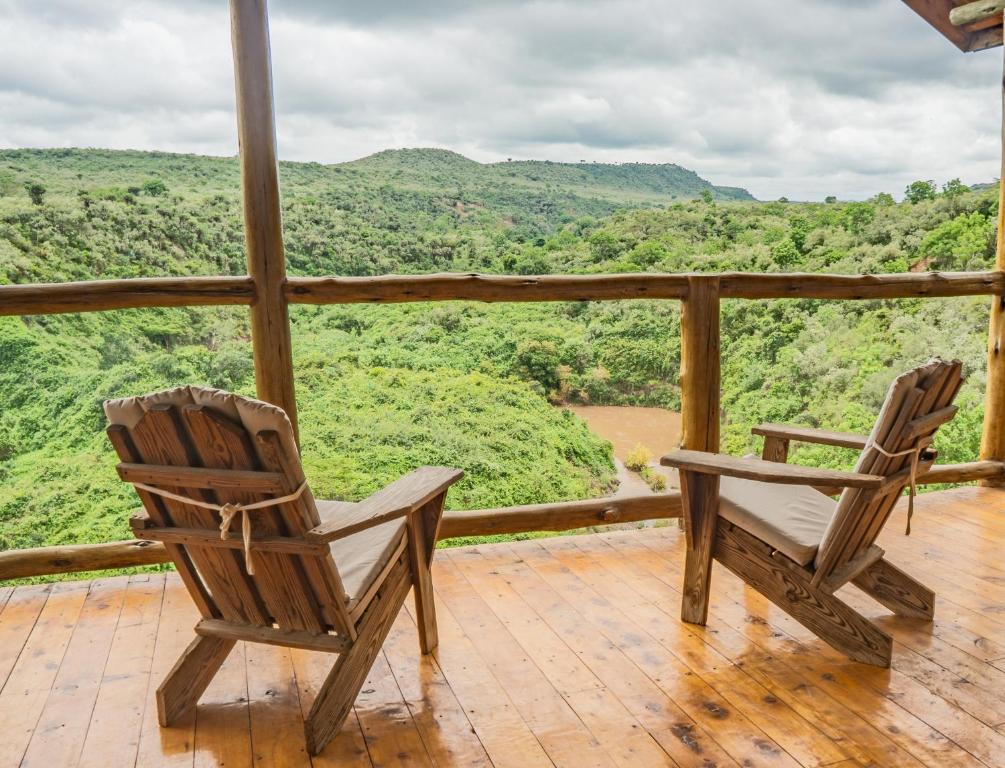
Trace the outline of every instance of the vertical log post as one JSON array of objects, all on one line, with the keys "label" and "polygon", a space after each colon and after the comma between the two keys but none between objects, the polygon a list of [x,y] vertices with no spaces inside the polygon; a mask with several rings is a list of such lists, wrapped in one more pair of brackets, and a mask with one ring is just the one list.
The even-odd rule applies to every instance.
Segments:
[{"label": "vertical log post", "polygon": [[[989,329],[986,396],[980,459],[1005,460],[1005,295],[995,295],[992,300]],[[1005,67],[1003,67],[1002,94],[1002,161],[999,184],[999,207],[997,224],[996,271],[1005,270]],[[986,479],[981,481],[981,485],[1002,485],[1002,481],[997,479]]]},{"label": "vertical log post", "polygon": [[248,271],[255,283],[256,297],[251,309],[252,340],[257,394],[259,398],[284,408],[298,434],[288,307],[284,292],[286,277],[279,186],[267,4],[265,0],[231,0],[230,4],[238,129],[241,165]]},{"label": "vertical log post", "polygon": [[[689,294],[682,302],[681,332],[682,336],[681,361],[682,446],[686,449],[715,452],[719,451],[720,377],[719,279],[714,276],[696,276],[689,278]],[[681,618],[686,622],[704,625],[707,619],[713,552],[719,501],[719,477],[682,471],[680,477],[687,550],[684,576]]]},{"label": "vertical log post", "polygon": [[682,449],[717,452],[719,448],[720,377],[719,280],[717,276],[696,276],[688,278],[689,294],[682,302],[681,329],[681,359]]}]

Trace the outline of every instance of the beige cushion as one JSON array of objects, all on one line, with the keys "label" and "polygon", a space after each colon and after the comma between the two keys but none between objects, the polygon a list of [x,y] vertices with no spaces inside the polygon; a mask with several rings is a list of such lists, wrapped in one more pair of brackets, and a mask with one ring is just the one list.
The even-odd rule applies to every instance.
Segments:
[{"label": "beige cushion", "polygon": [[[332,542],[331,552],[349,600],[350,609],[355,605],[387,564],[405,533],[406,519],[401,517]],[[334,518],[349,505],[344,502],[318,500],[316,504],[323,522]]]},{"label": "beige cushion", "polygon": [[836,501],[809,486],[775,484],[723,476],[720,481],[720,516],[778,550],[801,565],[807,565],[813,560],[836,507]]},{"label": "beige cushion", "polygon": [[[242,425],[252,437],[262,431],[275,431],[288,457],[300,457],[288,416],[282,409],[268,403],[220,390],[193,386],[182,386],[145,395],[106,401],[103,407],[109,423],[122,425],[131,430],[140,421],[147,410],[156,405],[169,404],[181,408],[187,405],[199,405],[211,408],[223,416]],[[320,522],[309,500],[302,507],[310,518],[307,522],[313,527]]]}]

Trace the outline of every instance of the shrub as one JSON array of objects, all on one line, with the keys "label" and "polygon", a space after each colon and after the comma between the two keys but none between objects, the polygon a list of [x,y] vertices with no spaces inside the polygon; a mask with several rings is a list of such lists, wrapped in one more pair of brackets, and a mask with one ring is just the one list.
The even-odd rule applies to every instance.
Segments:
[{"label": "shrub", "polygon": [[632,471],[641,472],[647,467],[649,462],[653,459],[653,453],[644,445],[638,442],[631,450],[626,457],[625,462],[625,466]]}]

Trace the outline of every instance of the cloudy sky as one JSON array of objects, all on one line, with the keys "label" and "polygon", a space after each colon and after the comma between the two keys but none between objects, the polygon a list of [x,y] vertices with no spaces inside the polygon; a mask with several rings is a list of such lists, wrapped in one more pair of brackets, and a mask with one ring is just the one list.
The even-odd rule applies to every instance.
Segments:
[{"label": "cloudy sky", "polygon": [[[271,0],[272,41],[281,158],[337,163],[391,147],[444,146],[478,160],[525,159],[673,162],[693,169],[715,183],[745,186],[760,198],[820,199],[830,194],[859,199],[885,190],[896,194],[912,179],[988,181],[998,176],[1001,49],[963,55],[898,0],[809,0],[781,5],[775,0],[673,1],[669,0]],[[236,152],[228,15],[225,0],[0,0],[0,147],[84,146],[151,149],[230,155]]]}]

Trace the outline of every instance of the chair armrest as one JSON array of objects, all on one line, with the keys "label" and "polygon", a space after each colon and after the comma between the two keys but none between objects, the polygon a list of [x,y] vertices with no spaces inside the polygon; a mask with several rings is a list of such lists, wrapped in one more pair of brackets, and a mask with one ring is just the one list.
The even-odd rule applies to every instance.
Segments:
[{"label": "chair armrest", "polygon": [[869,437],[852,433],[836,432],[819,429],[772,423],[766,423],[755,426],[752,430],[752,434],[776,438],[783,440],[836,446],[861,450],[866,444]]},{"label": "chair armrest", "polygon": [[331,542],[399,517],[407,516],[447,490],[451,485],[463,476],[463,471],[444,467],[422,467],[406,475],[353,506],[351,510],[335,520],[328,521],[304,533],[306,539],[316,542],[320,541]]},{"label": "chair armrest", "polygon": [[726,455],[698,451],[680,450],[661,457],[660,464],[675,467],[679,470],[704,474],[722,475],[771,483],[833,487],[850,487],[870,489],[880,488],[886,479],[882,476],[838,470],[805,467],[753,458],[739,458]]}]

